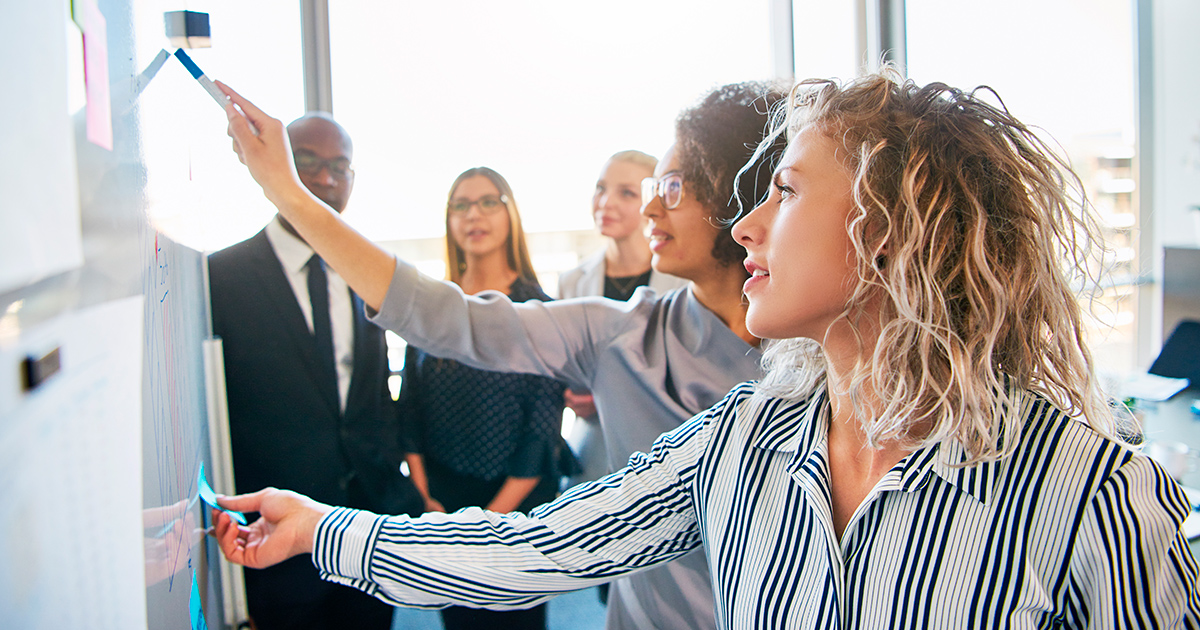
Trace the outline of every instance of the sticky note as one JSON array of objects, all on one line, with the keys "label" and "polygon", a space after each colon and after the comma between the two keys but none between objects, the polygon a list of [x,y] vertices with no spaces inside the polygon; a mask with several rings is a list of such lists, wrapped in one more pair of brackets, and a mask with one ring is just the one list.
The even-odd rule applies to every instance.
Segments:
[{"label": "sticky note", "polygon": [[198,580],[195,570],[192,571],[192,582],[193,584],[189,601],[189,609],[192,630],[208,630],[204,613],[201,603]]},{"label": "sticky note", "polygon": [[247,521],[245,517],[242,513],[224,508],[217,504],[215,493],[209,484],[204,474],[204,465],[201,461],[198,474],[198,490],[200,499],[212,507],[230,514],[233,519],[242,525],[246,525]]},{"label": "sticky note", "polygon": [[83,25],[85,85],[87,98],[86,115],[87,138],[95,144],[111,151],[113,147],[112,114],[109,80],[106,20],[94,0],[84,0],[79,7]]}]

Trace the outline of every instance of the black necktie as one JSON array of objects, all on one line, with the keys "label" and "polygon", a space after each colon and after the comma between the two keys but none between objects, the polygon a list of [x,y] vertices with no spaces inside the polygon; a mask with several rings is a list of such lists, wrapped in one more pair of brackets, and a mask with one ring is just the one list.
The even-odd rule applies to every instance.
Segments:
[{"label": "black necktie", "polygon": [[307,283],[312,309],[313,330],[316,352],[317,372],[322,380],[321,386],[327,395],[332,391],[333,400],[340,408],[332,336],[327,279],[323,262],[315,253],[309,260],[306,266],[308,268]]}]

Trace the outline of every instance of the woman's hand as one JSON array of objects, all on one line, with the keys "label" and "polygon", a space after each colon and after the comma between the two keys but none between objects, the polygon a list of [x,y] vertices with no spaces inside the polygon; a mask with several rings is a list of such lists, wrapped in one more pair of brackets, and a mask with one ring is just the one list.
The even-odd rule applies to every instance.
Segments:
[{"label": "woman's hand", "polygon": [[234,149],[268,199],[299,234],[350,286],[372,309],[379,310],[390,285],[396,264],[393,254],[368,240],[344,222],[335,211],[310,192],[299,179],[285,126],[279,121],[267,115],[227,86],[217,81],[218,86],[232,101],[226,106],[229,134],[233,139]]},{"label": "woman's hand", "polygon": [[285,126],[282,122],[267,115],[246,99],[223,83],[216,81],[217,86],[230,98],[230,104],[226,105],[226,112],[229,123],[227,133],[233,140],[233,147],[241,162],[247,166],[253,178],[262,187],[267,198],[287,216],[287,206],[297,199],[309,197],[309,193],[300,180],[294,166],[294,160]]},{"label": "woman's hand", "polygon": [[446,511],[445,507],[436,499],[430,496],[424,497],[425,512],[434,512],[445,513]]},{"label": "woman's hand", "polygon": [[244,512],[260,512],[260,518],[246,527],[239,527],[227,513],[213,509],[215,535],[223,553],[230,562],[253,568],[263,568],[277,564],[299,554],[312,552],[316,526],[321,518],[334,508],[293,492],[267,488],[251,494],[230,497],[220,495],[216,501],[224,508]]}]

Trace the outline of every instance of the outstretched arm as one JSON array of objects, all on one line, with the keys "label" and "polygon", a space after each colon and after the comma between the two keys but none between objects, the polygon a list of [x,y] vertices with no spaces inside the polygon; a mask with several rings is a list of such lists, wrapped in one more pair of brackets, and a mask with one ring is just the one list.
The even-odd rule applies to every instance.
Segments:
[{"label": "outstretched arm", "polygon": [[228,560],[252,567],[265,567],[301,553],[309,553],[324,579],[354,587],[395,605],[436,608],[452,604],[499,609],[525,608],[562,592],[580,589],[676,559],[701,544],[693,491],[694,476],[710,441],[709,420],[722,412],[719,405],[659,438],[650,454],[634,454],[627,468],[596,482],[577,486],[555,502],[533,509],[528,516],[518,513],[498,514],[471,507],[452,514],[428,513],[418,519],[326,506],[294,493],[270,489],[241,497],[219,497],[220,505],[237,510],[259,510],[263,517],[248,527],[237,528],[223,511],[214,515],[220,547]]},{"label": "outstretched arm", "polygon": [[225,108],[229,122],[228,131],[234,142],[234,150],[282,216],[292,225],[315,251],[344,278],[352,289],[372,308],[378,310],[387,291],[394,269],[394,257],[345,223],[338,214],[314,196],[304,187],[296,173],[286,130],[282,122],[269,116],[223,83],[215,82],[232,101]]},{"label": "outstretched arm", "polygon": [[[619,307],[606,307],[599,300],[585,314],[579,304],[547,312],[538,306],[515,310],[511,304],[493,304],[491,308],[472,308],[488,301],[465,295],[447,282],[421,280],[416,270],[368,240],[343,221],[339,215],[315,197],[302,185],[295,170],[284,124],[266,114],[224,84],[217,83],[232,101],[226,108],[234,148],[268,198],[303,237],[348,283],[381,318],[376,323],[435,355],[455,359],[479,368],[541,374],[580,384],[586,383],[595,344],[606,343],[591,336],[597,331],[611,332],[604,328],[625,318]],[[390,308],[384,308],[385,297],[389,297]]]}]

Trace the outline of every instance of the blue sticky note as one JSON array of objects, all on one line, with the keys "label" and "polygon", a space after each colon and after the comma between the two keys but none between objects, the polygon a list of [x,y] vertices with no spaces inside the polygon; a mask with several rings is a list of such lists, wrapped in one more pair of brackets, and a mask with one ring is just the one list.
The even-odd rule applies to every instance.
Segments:
[{"label": "blue sticky note", "polygon": [[212,507],[230,514],[233,519],[242,525],[246,525],[247,521],[245,517],[242,513],[224,508],[217,504],[215,493],[205,478],[203,461],[201,461],[198,474],[198,491],[200,499]]},{"label": "blue sticky note", "polygon": [[208,630],[204,613],[201,603],[199,588],[196,572],[193,570],[192,580],[193,584],[189,603],[189,607],[192,630]]}]

